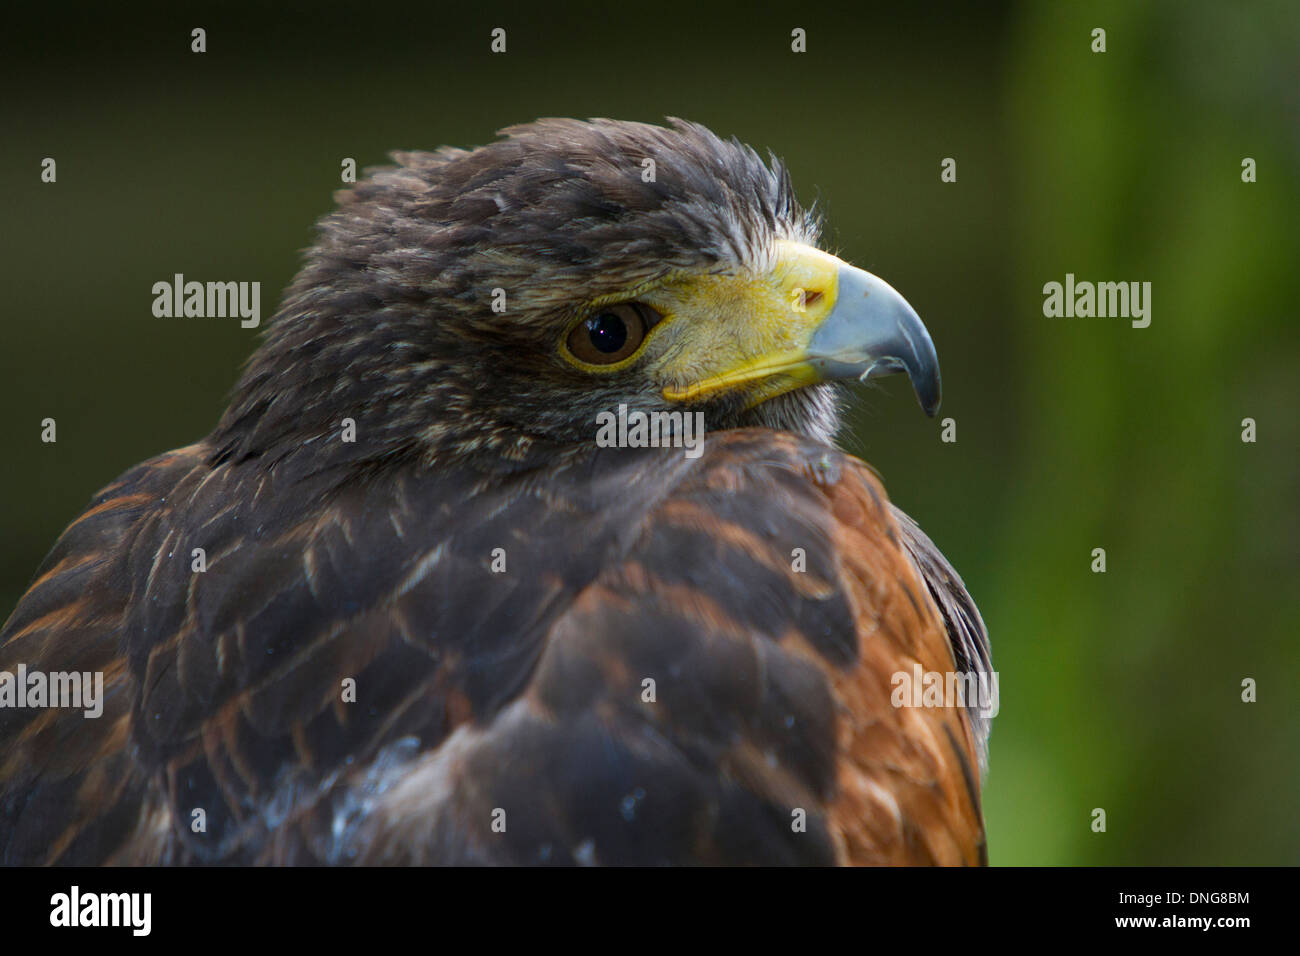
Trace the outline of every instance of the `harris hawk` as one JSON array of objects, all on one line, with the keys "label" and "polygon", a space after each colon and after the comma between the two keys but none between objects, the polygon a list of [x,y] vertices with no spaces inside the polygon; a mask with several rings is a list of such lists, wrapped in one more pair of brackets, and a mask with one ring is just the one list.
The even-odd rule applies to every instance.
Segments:
[{"label": "harris hawk", "polygon": [[[904,370],[928,414],[939,406],[939,371],[932,341],[913,309],[885,282],[818,249],[819,217],[799,205],[785,167],[699,125],[551,119],[508,128],[478,149],[404,153],[340,194],[215,428],[205,439],[134,467],[99,493],[59,539],[0,633],[0,673],[103,675],[101,714],[65,707],[0,707],[0,860],[6,863],[979,864],[987,861],[979,792],[989,722],[976,705],[896,706],[897,674],[990,674],[987,632],[959,577],[915,523],[891,504],[871,468],[834,447],[840,382]],[[703,414],[704,447],[605,447],[594,439],[602,412]]]}]

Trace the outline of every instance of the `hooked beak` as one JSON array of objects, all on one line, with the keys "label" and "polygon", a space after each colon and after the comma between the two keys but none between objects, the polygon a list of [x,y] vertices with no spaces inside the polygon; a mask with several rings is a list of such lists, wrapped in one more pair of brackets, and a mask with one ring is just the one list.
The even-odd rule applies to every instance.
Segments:
[{"label": "hooked beak", "polygon": [[856,379],[861,381],[898,371],[907,372],[922,409],[933,418],[940,404],[941,390],[938,358],[930,335],[915,311],[897,291],[881,279],[811,246],[784,240],[778,243],[777,264],[770,274],[750,281],[744,290],[746,323],[729,333],[734,340],[717,345],[725,366],[688,384],[664,389],[666,399],[687,402],[725,390],[745,389],[751,406],[796,388],[821,382]]},{"label": "hooked beak", "polygon": [[807,347],[807,361],[825,381],[855,378],[863,380],[900,371],[906,371],[922,409],[933,418],[941,403],[941,383],[937,354],[928,331],[917,314],[902,296],[886,282],[870,273],[847,264],[841,264],[838,271],[837,295],[833,308],[813,333]]}]

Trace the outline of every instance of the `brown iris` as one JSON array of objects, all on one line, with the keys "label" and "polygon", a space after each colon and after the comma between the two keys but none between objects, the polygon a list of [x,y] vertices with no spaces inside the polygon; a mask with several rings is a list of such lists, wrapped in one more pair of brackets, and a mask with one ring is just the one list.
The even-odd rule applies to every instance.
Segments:
[{"label": "brown iris", "polygon": [[649,330],[660,318],[658,313],[641,303],[629,302],[599,308],[572,329],[566,343],[569,351],[577,360],[594,365],[608,365],[622,361],[636,352]]}]

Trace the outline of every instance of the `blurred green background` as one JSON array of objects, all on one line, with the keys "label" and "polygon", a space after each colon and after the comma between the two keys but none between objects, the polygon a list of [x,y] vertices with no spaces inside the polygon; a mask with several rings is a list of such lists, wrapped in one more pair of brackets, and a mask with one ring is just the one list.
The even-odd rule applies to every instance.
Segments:
[{"label": "blurred green background", "polygon": [[[343,156],[373,166],[391,149],[482,144],[501,126],[546,115],[691,118],[786,158],[804,201],[818,200],[829,218],[831,247],[899,287],[929,324],[944,368],[944,416],[957,420],[957,443],[944,444],[899,379],[861,395],[844,444],[880,468],[894,499],[920,521],[965,577],[990,626],[1003,691],[985,797],[994,864],[1300,863],[1297,595],[1300,477],[1296,384],[1300,345],[1300,5],[1160,2],[985,4],[981,10],[758,4],[741,13],[673,2],[593,9],[494,4],[491,14],[423,3],[416,13],[378,4],[174,10],[10,11],[3,41],[4,299],[0,421],[0,614],[8,614],[49,545],[94,493],[133,463],[201,437],[215,421],[255,336],[233,320],[153,318],[151,284],[180,272],[198,279],[261,280],[265,320],[332,197]],[[1081,279],[1152,281],[1152,326],[1134,330],[1125,319],[1045,319],[1042,286],[1070,272]],[[508,29],[508,53],[487,52],[493,26]],[[58,184],[39,182],[39,161],[57,158]],[[189,53],[192,27],[207,28],[208,53]],[[58,419],[58,444],[39,442],[42,418]],[[790,53],[791,28],[808,30],[808,53]],[[1240,702],[1242,678],[1258,681],[1258,703]],[[940,182],[942,158],[957,159],[957,183]],[[1242,444],[1242,418],[1258,421],[1258,443]],[[1107,549],[1107,574],[1089,570],[1094,547]],[[1242,158],[1257,160],[1258,183],[1241,182]],[[1093,27],[1107,30],[1107,53],[1091,53]],[[1107,833],[1090,830],[1095,807],[1107,810]]]}]

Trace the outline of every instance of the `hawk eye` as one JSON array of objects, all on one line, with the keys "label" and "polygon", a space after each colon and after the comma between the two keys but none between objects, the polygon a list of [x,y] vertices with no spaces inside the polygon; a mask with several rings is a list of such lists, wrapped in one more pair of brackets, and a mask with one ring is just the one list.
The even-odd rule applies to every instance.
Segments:
[{"label": "hawk eye", "polygon": [[579,361],[594,365],[608,365],[622,361],[636,352],[649,330],[659,318],[658,313],[643,304],[628,302],[599,308],[570,331],[566,344],[569,351]]}]

